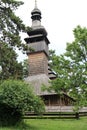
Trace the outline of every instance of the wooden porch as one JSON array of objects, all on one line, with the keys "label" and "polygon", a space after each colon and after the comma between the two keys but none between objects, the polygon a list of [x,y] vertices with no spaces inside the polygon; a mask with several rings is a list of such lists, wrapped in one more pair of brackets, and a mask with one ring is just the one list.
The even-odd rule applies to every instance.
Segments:
[{"label": "wooden porch", "polygon": [[42,95],[41,97],[43,100],[45,104],[45,105],[49,107],[50,105],[50,107],[57,106],[73,106],[73,105],[75,101],[75,100],[68,96],[69,95],[64,94],[60,95],[56,94],[50,94],[48,95]]}]

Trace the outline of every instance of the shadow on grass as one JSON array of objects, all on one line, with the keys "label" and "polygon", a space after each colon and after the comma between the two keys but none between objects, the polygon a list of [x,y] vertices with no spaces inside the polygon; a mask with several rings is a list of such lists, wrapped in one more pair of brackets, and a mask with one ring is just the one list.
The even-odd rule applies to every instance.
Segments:
[{"label": "shadow on grass", "polygon": [[29,125],[29,123],[24,122],[20,122],[22,123],[18,124],[14,127],[15,129],[13,130],[39,130],[37,128],[32,125],[33,126]]},{"label": "shadow on grass", "polygon": [[0,130],[37,130],[39,129],[35,127],[34,128],[32,124],[32,126],[27,123],[23,121],[19,122],[21,123],[17,123],[17,124],[12,126],[12,125],[7,126],[1,125],[0,126]]}]

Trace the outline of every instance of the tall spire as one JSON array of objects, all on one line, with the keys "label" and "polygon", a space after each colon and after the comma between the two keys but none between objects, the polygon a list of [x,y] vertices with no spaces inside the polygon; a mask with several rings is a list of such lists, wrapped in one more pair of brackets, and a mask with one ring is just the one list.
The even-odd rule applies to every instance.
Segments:
[{"label": "tall spire", "polygon": [[37,8],[37,0],[35,0],[35,8]]},{"label": "tall spire", "polygon": [[37,4],[37,0],[35,0],[35,6],[31,13],[32,25],[32,27],[41,26],[41,11],[38,9]]}]

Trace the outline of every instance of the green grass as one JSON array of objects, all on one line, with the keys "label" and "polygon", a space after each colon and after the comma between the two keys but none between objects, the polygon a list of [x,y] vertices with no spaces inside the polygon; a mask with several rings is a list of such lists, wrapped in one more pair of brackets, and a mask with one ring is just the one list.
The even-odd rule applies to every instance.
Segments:
[{"label": "green grass", "polygon": [[87,116],[86,118],[82,118],[78,120],[74,119],[59,119],[61,120],[57,119],[30,119],[24,120],[24,123],[26,124],[21,124],[14,127],[10,127],[8,128],[4,127],[0,127],[0,130],[87,130]]}]

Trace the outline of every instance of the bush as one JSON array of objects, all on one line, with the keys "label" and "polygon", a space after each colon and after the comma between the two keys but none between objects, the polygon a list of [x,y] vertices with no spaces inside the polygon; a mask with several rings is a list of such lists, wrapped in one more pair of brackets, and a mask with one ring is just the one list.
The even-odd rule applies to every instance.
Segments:
[{"label": "bush", "polygon": [[18,122],[21,121],[22,117],[26,110],[27,111],[33,111],[37,113],[40,113],[44,111],[44,107],[43,103],[40,98],[35,96],[32,91],[30,85],[25,83],[25,82],[22,81],[8,80],[1,83],[0,88],[0,123],[6,125],[14,125]]}]

